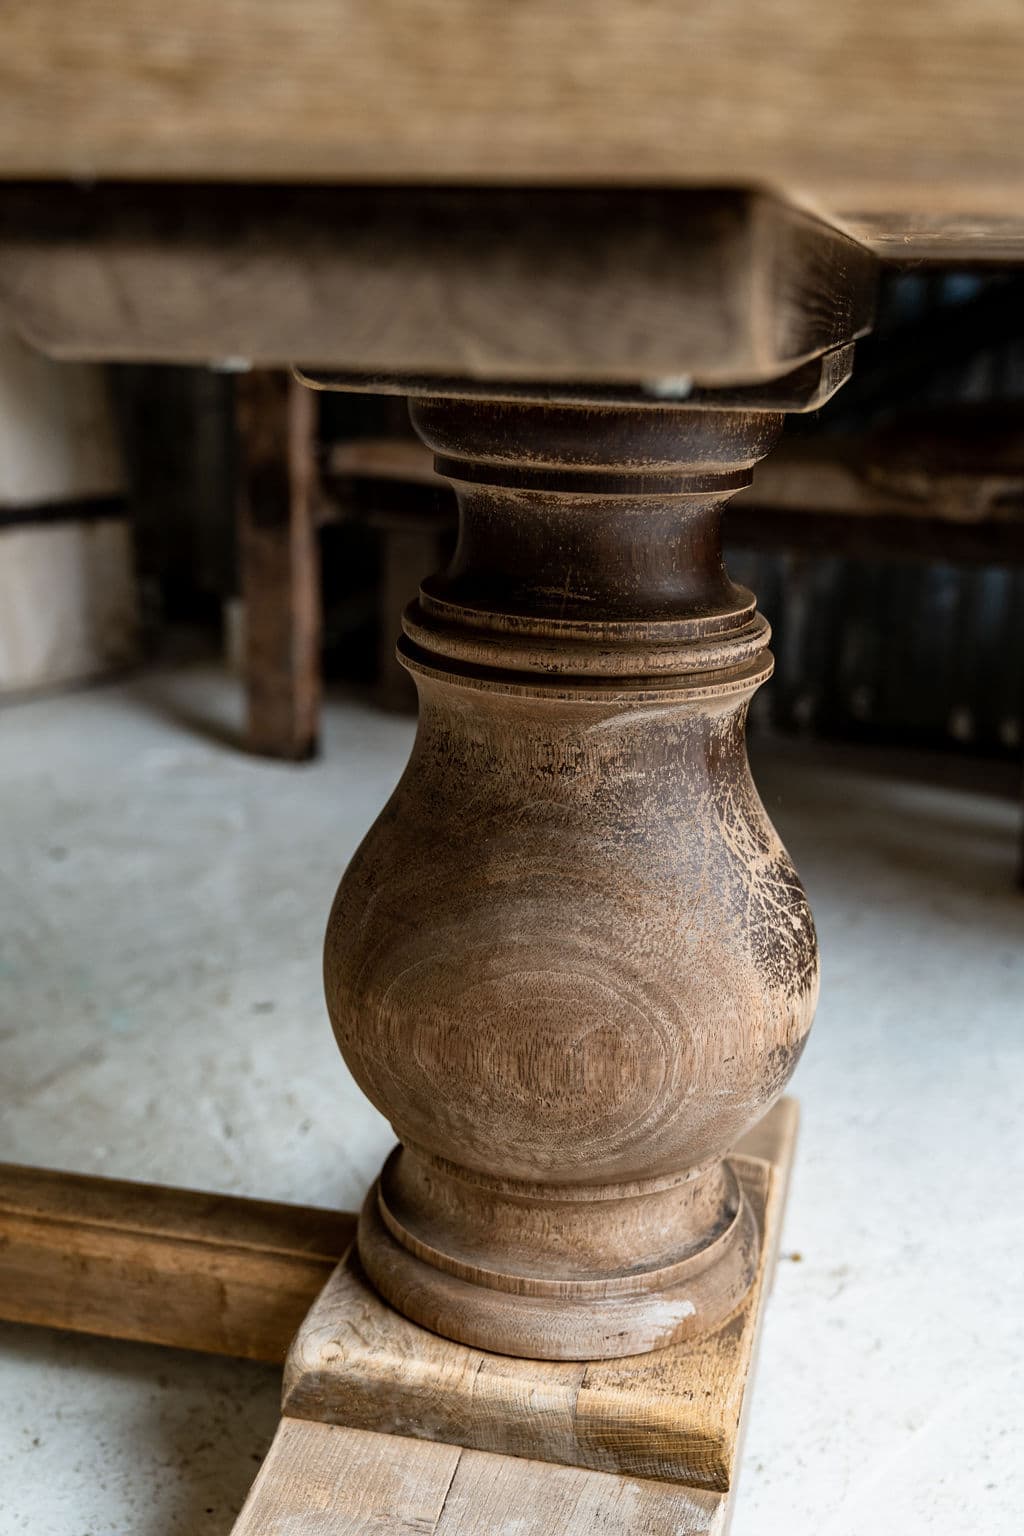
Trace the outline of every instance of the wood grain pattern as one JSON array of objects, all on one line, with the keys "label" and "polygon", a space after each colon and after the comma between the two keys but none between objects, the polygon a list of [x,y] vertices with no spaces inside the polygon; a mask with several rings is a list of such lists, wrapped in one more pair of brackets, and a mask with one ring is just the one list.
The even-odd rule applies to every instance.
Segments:
[{"label": "wood grain pattern", "polygon": [[233,1531],[236,1536],[365,1536],[368,1531],[407,1536],[429,1536],[436,1531],[461,1455],[460,1450],[352,1431],[332,1431],[329,1426],[303,1425],[283,1419]]},{"label": "wood grain pattern", "polygon": [[[725,542],[739,548],[811,550],[862,557],[878,554],[927,559],[939,554],[957,563],[1024,564],[1024,478],[1019,457],[1022,427],[988,408],[983,423],[972,422],[971,413],[927,413],[913,432],[887,445],[878,435],[784,439],[754,470],[753,484],[731,500],[722,523]],[[344,516],[351,503],[397,506],[406,522],[419,515],[432,530],[442,515],[452,531],[458,518],[454,494],[442,499],[428,450],[414,439],[369,438],[331,445],[325,466],[323,514],[326,519]]]},{"label": "wood grain pattern", "polygon": [[[899,417],[884,430],[864,435],[830,434],[816,438],[784,437],[770,455],[753,467],[752,484],[736,493],[726,511],[728,528],[741,512],[833,513],[852,518],[898,517],[955,522],[1014,521],[1024,516],[1024,411],[987,404],[981,408],[933,409]],[[366,438],[330,444],[325,463],[328,496],[341,490],[380,499],[387,486],[422,487],[424,493],[416,506],[426,520],[437,521],[442,493],[427,446],[412,438]],[[453,493],[443,502],[453,527],[458,513]],[[326,516],[338,515],[327,501]]]},{"label": "wood grain pattern", "polygon": [[798,209],[760,193],[646,191],[132,187],[7,187],[0,190],[0,298],[25,340],[59,357],[159,361],[243,360],[259,366],[303,365],[356,373],[358,386],[370,390],[407,378],[627,383],[659,389],[685,375],[713,384],[773,379],[845,344],[871,324],[876,261],[862,247]]},{"label": "wood grain pattern", "polygon": [[283,1407],[287,1415],[434,1440],[598,1470],[671,1480],[714,1490],[728,1490],[734,1480],[744,1407],[766,1295],[772,1277],[797,1127],[796,1101],[784,1099],[742,1144],[735,1162],[757,1215],[763,1241],[756,1284],[739,1312],[710,1337],[643,1356],[610,1362],[557,1363],[510,1359],[449,1342],[402,1318],[370,1289],[353,1253],[338,1268],[298,1332],[286,1364]]},{"label": "wood grain pattern", "polygon": [[234,1536],[454,1536],[594,1536],[725,1536],[725,1500],[719,1495],[626,1477],[618,1477],[329,1425],[283,1419],[233,1532]]},{"label": "wood grain pattern", "polygon": [[721,559],[720,512],[779,435],[779,412],[614,406],[599,409],[425,398],[412,403],[413,423],[457,493],[461,532],[451,565],[426,581],[406,615],[400,652],[420,691],[420,726],[407,772],[343,876],[325,940],[325,984],[335,1033],[351,1072],[402,1139],[361,1213],[358,1250],[368,1278],[397,1310],[448,1338],[513,1357],[580,1360],[630,1355],[707,1333],[735,1311],[756,1275],[758,1237],[749,1202],[723,1156],[781,1093],[802,1051],[817,999],[816,942],[806,896],[749,778],[743,731],[749,698],[771,672],[767,627],[749,593],[730,584]]},{"label": "wood grain pattern", "polygon": [[259,370],[239,375],[236,384],[236,415],[238,430],[237,517],[241,590],[245,606],[245,681],[247,700],[247,741],[253,751],[288,760],[303,760],[316,753],[321,689],[321,594],[316,512],[316,400],[289,375]]},{"label": "wood grain pattern", "polygon": [[346,1214],[0,1164],[0,1317],[6,1320],[277,1362],[283,1359],[294,1332],[354,1234],[355,1218]]},{"label": "wood grain pattern", "polygon": [[876,0],[829,7],[811,0],[723,0],[698,6],[658,0],[637,7],[610,0],[553,6],[541,0],[499,6],[490,0],[291,0],[181,1],[171,10],[153,0],[37,0],[6,9],[0,75],[0,175],[8,177],[243,179],[458,183],[763,184],[783,189],[906,254],[984,251],[991,238],[1019,252],[1024,231],[1024,37],[1017,0],[940,0],[895,6]]}]

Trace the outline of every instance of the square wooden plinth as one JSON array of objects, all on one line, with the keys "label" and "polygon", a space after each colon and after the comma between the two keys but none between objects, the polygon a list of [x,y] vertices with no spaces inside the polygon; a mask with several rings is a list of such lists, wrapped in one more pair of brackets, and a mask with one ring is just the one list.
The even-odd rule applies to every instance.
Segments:
[{"label": "square wooden plinth", "polygon": [[646,1535],[723,1532],[740,1442],[744,1408],[763,1307],[773,1270],[797,1123],[796,1101],[784,1099],[738,1149],[734,1161],[763,1233],[761,1264],[753,1289],[743,1307],[714,1336],[640,1357],[589,1363],[544,1363],[491,1355],[441,1339],[397,1315],[369,1288],[353,1251],[339,1265],[299,1331],[286,1364],[282,1426],[236,1530],[242,1536],[274,1532],[426,1531],[438,1536],[506,1531],[569,1532],[597,1529]]}]

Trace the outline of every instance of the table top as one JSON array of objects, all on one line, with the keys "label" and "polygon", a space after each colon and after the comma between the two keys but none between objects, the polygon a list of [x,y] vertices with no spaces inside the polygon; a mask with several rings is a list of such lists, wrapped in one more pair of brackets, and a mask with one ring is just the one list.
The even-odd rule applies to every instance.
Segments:
[{"label": "table top", "polygon": [[633,186],[766,185],[836,223],[882,253],[938,258],[1020,259],[1024,252],[1024,19],[1019,0],[871,0],[826,4],[818,0],[610,0],[375,0],[175,0],[36,0],[6,13],[0,72],[0,179],[67,178]]}]

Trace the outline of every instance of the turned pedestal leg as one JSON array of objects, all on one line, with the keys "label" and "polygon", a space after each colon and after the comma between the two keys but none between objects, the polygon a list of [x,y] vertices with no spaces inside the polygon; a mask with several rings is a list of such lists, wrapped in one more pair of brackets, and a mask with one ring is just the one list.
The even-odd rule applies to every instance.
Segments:
[{"label": "turned pedestal leg", "polygon": [[747,764],[743,727],[751,694],[770,675],[769,632],[750,593],[731,584],[720,557],[720,511],[779,435],[782,416],[772,411],[639,405],[597,407],[422,398],[412,401],[413,421],[460,500],[460,541],[448,570],[427,580],[406,616],[400,654],[420,690],[420,724],[411,759],[399,786],[343,878],[327,932],[325,973],[329,1007],[340,1047],[355,1077],[401,1138],[363,1208],[358,1253],[373,1286],[401,1313],[452,1340],[519,1357],[578,1360],[642,1353],[713,1329],[741,1305],[758,1263],[758,1225],[725,1155],[781,1093],[805,1042],[818,992],[815,934],[802,887],[756,793]]}]

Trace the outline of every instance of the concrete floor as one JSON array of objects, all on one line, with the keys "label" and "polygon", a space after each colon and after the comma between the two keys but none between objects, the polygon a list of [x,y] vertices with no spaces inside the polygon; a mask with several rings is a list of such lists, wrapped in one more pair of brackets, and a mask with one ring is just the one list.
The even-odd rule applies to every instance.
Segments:
[{"label": "concrete floor", "polygon": [[[1024,1499],[1021,1428],[1021,1150],[1024,897],[1014,887],[1017,810],[1009,799],[865,771],[863,759],[760,746],[755,756],[762,794],[808,884],[823,947],[823,994],[815,1033],[793,1086],[803,1102],[804,1130],[754,1397],[732,1536],[817,1536],[1018,1531]],[[235,685],[215,671],[191,669],[153,674],[116,686],[7,707],[0,715],[0,1159],[353,1209],[391,1141],[390,1132],[348,1079],[326,1025],[319,978],[322,927],[340,871],[402,768],[413,725],[349,701],[327,709],[323,760],[297,769],[258,761],[234,751],[240,705]],[[276,1425],[278,1374],[267,1367],[6,1326],[0,1329],[0,1536],[224,1536]]]}]

